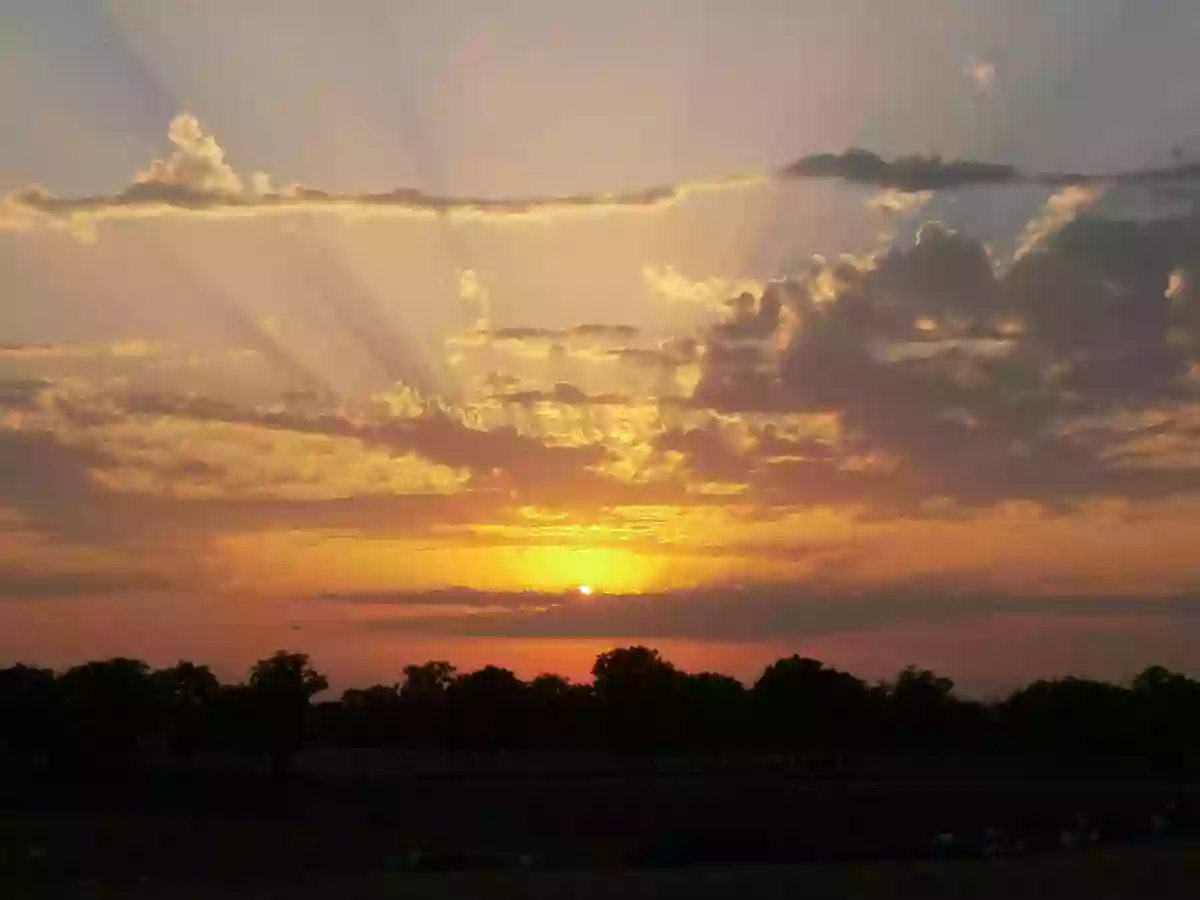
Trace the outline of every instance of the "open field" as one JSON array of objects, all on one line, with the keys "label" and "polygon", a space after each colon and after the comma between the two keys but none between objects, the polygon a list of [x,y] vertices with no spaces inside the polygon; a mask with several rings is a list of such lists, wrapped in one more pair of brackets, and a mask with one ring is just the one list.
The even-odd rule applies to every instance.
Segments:
[{"label": "open field", "polygon": [[198,879],[353,878],[432,869],[500,872],[525,867],[542,872],[640,867],[729,866],[921,859],[930,855],[934,836],[952,831],[960,856],[981,855],[986,828],[997,829],[1027,857],[1060,856],[1060,836],[1084,814],[1103,848],[1121,848],[1155,839],[1154,817],[1171,809],[1168,834],[1178,840],[1200,836],[1200,789],[1140,783],[824,782],[767,772],[714,774],[681,773],[484,771],[464,766],[456,771],[305,775],[281,783],[246,770],[152,771],[87,781],[46,774],[0,778],[0,845],[7,874],[51,879]]},{"label": "open field", "polygon": [[1050,898],[1080,897],[1086,900],[1191,900],[1200,885],[1200,848],[1193,844],[1089,851],[1075,855],[1030,859],[755,867],[483,873],[403,873],[394,875],[326,877],[245,881],[187,880],[45,883],[13,883],[7,896],[17,900],[160,900],[375,900],[381,898],[492,900],[537,900],[541,898],[595,900],[679,897],[689,900],[758,900],[811,897],[826,900],[904,900]]}]

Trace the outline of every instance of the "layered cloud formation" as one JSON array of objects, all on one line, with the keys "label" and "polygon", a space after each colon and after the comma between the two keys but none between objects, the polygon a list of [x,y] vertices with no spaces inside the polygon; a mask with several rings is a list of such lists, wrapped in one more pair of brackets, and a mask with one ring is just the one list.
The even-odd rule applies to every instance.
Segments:
[{"label": "layered cloud formation", "polygon": [[[647,209],[675,204],[690,195],[715,191],[742,190],[771,182],[818,179],[833,180],[909,193],[991,186],[1028,184],[1055,187],[1098,185],[1167,185],[1200,179],[1200,164],[1180,162],[1170,166],[1098,174],[1024,172],[1012,165],[968,160],[944,160],[938,156],[911,156],[888,160],[862,149],[808,155],[774,170],[622,192],[541,197],[457,197],[436,195],[412,188],[354,194],[333,192],[299,184],[276,189],[268,173],[256,172],[244,179],[226,162],[224,150],[191,113],[182,113],[172,121],[167,134],[174,149],[168,157],[157,159],[137,174],[131,184],[113,194],[81,197],[57,197],[36,184],[12,193],[0,204],[0,229],[65,224],[84,231],[98,220],[154,217],[162,214],[252,216],[313,212],[332,212],[350,216],[430,216],[479,219],[542,218],[581,213]],[[995,74],[983,63],[969,69],[976,83],[989,82]]]},{"label": "layered cloud formation", "polygon": [[[662,210],[693,190],[830,179],[878,189],[869,206],[892,218],[899,238],[875,251],[807,258],[784,274],[692,270],[653,247],[626,282],[645,294],[635,317],[614,298],[606,320],[558,295],[525,319],[491,295],[499,280],[458,260],[446,280],[462,308],[453,328],[406,344],[352,279],[331,283],[316,343],[333,348],[332,321],[381,362],[382,383],[360,392],[333,391],[292,353],[278,321],[257,321],[218,296],[207,309],[236,323],[246,346],[184,347],[185,341],[131,335],[118,339],[0,343],[0,582],[10,600],[135,594],[199,587],[339,600],[368,618],[371,629],[409,628],[414,634],[584,637],[636,634],[758,639],[783,633],[814,634],[893,621],[1046,610],[1073,616],[1075,595],[1104,595],[1097,616],[1193,614],[1188,546],[1200,518],[1200,216],[1189,208],[1186,182],[1200,173],[1184,164],[1107,175],[1026,174],[1008,166],[933,158],[886,160],[865,151],[810,156],[759,177],[628,193],[533,200],[437,198],[415,190],[355,195],[276,187],[263,175],[239,176],[220,147],[189,115],[171,126],[173,150],[112,196],[60,198],[26,189],[7,198],[6,224],[74,226],[161,213],[253,216],[300,210],[379,211],[494,220],[569,211]],[[1024,186],[1043,190],[1044,206],[1011,235],[1013,251],[920,215],[945,192],[966,187]],[[1103,204],[1112,193],[1171,183],[1188,202],[1122,216]],[[620,602],[550,599],[512,592],[594,583],[601,593],[647,593]],[[434,304],[419,292],[386,295],[406,318]],[[480,590],[433,602],[426,588],[465,583]],[[299,268],[324,272],[307,243]],[[1133,589],[1166,597],[1135,609]],[[788,581],[750,594],[727,587]],[[419,378],[427,355],[441,380]],[[657,593],[681,585],[708,585],[703,591]]]}]

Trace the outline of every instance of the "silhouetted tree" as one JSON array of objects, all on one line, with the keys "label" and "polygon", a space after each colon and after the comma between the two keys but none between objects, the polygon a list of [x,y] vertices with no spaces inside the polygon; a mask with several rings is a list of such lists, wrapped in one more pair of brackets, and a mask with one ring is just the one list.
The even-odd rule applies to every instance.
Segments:
[{"label": "silhouetted tree", "polygon": [[423,664],[406,666],[403,671],[404,679],[400,691],[405,698],[414,699],[441,697],[454,680],[456,668],[447,661],[430,661]]},{"label": "silhouetted tree", "polygon": [[328,683],[305,654],[281,651],[255,664],[246,684],[222,685],[208,667],[185,661],[154,673],[140,660],[120,658],[82,664],[61,673],[19,665],[0,670],[0,748],[9,763],[25,764],[43,756],[49,763],[89,766],[106,777],[159,738],[184,762],[200,747],[268,754],[273,772],[283,774],[306,739],[351,746],[492,750],[508,748],[607,749],[621,752],[780,750],[817,762],[885,760],[887,766],[916,761],[927,769],[969,758],[1084,770],[1088,765],[1130,766],[1180,780],[1195,771],[1200,755],[1200,682],[1158,666],[1147,668],[1126,686],[1079,678],[1047,679],[1027,684],[997,704],[957,698],[952,680],[913,666],[875,687],[813,659],[791,656],[768,665],[749,691],[734,678],[711,672],[684,674],[652,648],[632,645],[597,655],[591,684],[574,684],[562,676],[543,674],[526,683],[509,670],[491,665],[462,675],[446,660],[406,666],[401,683],[346,690],[339,699],[312,704]]},{"label": "silhouetted tree", "polygon": [[462,675],[449,683],[446,689],[449,713],[455,725],[456,739],[461,746],[477,749],[511,748],[522,743],[525,736],[527,686],[509,670],[489,665],[480,670]]},{"label": "silhouetted tree", "polygon": [[683,716],[680,743],[684,746],[706,751],[733,750],[743,741],[748,722],[745,686],[735,678],[713,672],[702,672],[684,676],[681,681],[680,699]]},{"label": "silhouetted tree", "polygon": [[344,691],[339,704],[331,705],[331,713],[341,712],[341,725],[338,735],[340,742],[356,746],[393,746],[401,740],[400,723],[401,710],[399,684],[371,686],[365,689],[349,689]]},{"label": "silhouetted tree", "polygon": [[950,748],[961,735],[957,728],[966,724],[966,717],[953,694],[954,682],[929,670],[920,669],[910,665],[900,672],[893,682],[882,685],[888,701],[888,719],[891,731],[890,737],[893,744],[906,749],[926,751],[940,747]]},{"label": "silhouetted tree", "polygon": [[420,664],[410,664],[403,668],[403,679],[399,686],[400,707],[406,743],[420,747],[433,747],[446,745],[450,723],[448,714],[446,692],[455,679],[456,668],[447,661],[435,660]]},{"label": "silhouetted tree", "polygon": [[174,666],[152,673],[163,718],[162,724],[169,747],[174,757],[181,762],[189,762],[198,748],[208,739],[217,698],[220,692],[220,683],[209,667],[186,661],[181,661]]},{"label": "silhouetted tree", "polygon": [[119,657],[103,661],[90,662],[70,668],[58,679],[57,688],[68,730],[64,736],[72,750],[86,764],[104,767],[127,765],[143,747],[156,728],[156,686],[150,675],[149,666],[143,661]]},{"label": "silhouetted tree", "polygon": [[1077,762],[1084,759],[1112,761],[1135,747],[1138,737],[1129,731],[1131,704],[1130,691],[1120,686],[1082,678],[1069,678],[1039,680],[1011,694],[1000,707],[1000,718],[1012,744],[1026,754],[1047,757],[1069,757]]},{"label": "silhouetted tree", "polygon": [[0,670],[0,753],[10,753],[26,761],[49,750],[57,741],[58,716],[55,701],[56,678],[52,670],[19,664]]},{"label": "silhouetted tree", "polygon": [[866,684],[850,674],[825,666],[819,661],[794,655],[769,665],[753,686],[753,695],[761,724],[760,735],[767,745],[793,752],[802,751],[827,756],[844,752],[862,742],[872,710],[870,693]]},{"label": "silhouetted tree", "polygon": [[1189,764],[1200,752],[1200,682],[1158,666],[1152,666],[1135,676],[1130,687],[1130,698],[1133,709],[1133,720],[1128,727],[1139,735],[1140,757],[1149,763],[1159,775],[1180,780],[1188,775]]},{"label": "silhouetted tree", "polygon": [[540,746],[557,749],[578,748],[595,745],[597,728],[595,711],[593,707],[594,695],[593,686],[588,684],[573,684],[569,679],[559,675],[544,673],[534,678],[529,686],[528,697],[531,720],[531,738]]},{"label": "silhouetted tree", "polygon": [[302,746],[312,697],[329,687],[327,679],[313,667],[307,654],[281,650],[254,665],[249,680],[250,693],[259,718],[261,733],[268,752],[273,774],[282,775],[289,771],[294,754]]},{"label": "silhouetted tree", "polygon": [[665,749],[676,735],[679,713],[678,702],[683,675],[656,650],[641,645],[607,651],[598,655],[592,670],[595,694],[607,733],[614,746],[624,751]]}]

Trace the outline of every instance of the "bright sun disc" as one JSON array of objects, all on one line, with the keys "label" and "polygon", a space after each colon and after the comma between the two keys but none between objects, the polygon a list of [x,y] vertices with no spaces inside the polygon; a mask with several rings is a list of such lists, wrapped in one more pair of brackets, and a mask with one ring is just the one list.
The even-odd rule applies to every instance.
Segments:
[{"label": "bright sun disc", "polygon": [[578,589],[580,593],[586,596],[592,595],[593,591],[592,587],[589,585],[581,585]]}]

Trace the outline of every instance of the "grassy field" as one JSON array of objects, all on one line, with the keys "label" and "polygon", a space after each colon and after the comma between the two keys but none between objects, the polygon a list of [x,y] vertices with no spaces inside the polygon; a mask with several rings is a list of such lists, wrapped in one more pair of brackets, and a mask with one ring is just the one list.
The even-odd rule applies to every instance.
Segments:
[{"label": "grassy field", "polygon": [[406,873],[379,876],[239,881],[165,880],[110,882],[10,883],[3,895],[14,900],[102,900],[348,900],[461,898],[465,900],[537,900],[543,898],[598,900],[679,897],[689,900],[758,900],[768,898],[821,898],[825,900],[901,900],[1055,898],[1079,897],[1085,900],[1191,900],[1200,895],[1200,849],[1195,844],[1098,850],[1067,856],[1011,860],[760,867],[483,873]]}]

